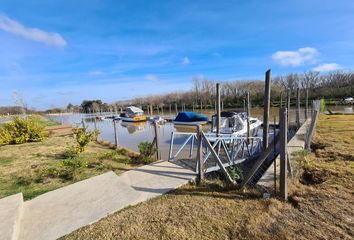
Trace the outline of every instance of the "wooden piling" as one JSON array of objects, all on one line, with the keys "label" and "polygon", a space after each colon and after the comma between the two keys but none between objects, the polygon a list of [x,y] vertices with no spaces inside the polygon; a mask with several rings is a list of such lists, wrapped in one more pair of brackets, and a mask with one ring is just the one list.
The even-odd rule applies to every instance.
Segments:
[{"label": "wooden piling", "polygon": [[250,129],[250,118],[251,112],[250,95],[248,91],[247,93],[247,97],[246,95],[247,103],[247,142],[249,145]]},{"label": "wooden piling", "polygon": [[155,136],[154,140],[156,151],[156,160],[160,160],[159,146],[159,142],[158,127],[157,121],[154,121],[153,124],[154,128],[154,132]]},{"label": "wooden piling", "polygon": [[175,104],[175,109],[176,115],[178,112],[178,106],[176,102]]},{"label": "wooden piling", "polygon": [[304,111],[305,115],[305,120],[309,119],[308,118],[308,90],[306,87],[305,92],[305,113]]},{"label": "wooden piling", "polygon": [[118,135],[116,123],[116,120],[113,120],[114,129],[115,143],[116,148],[118,148],[118,143],[119,145],[118,140]]},{"label": "wooden piling", "polygon": [[286,201],[287,201],[288,196],[287,187],[287,156],[287,133],[288,129],[287,124],[287,109],[285,108],[281,108],[280,111],[279,115],[280,133],[280,194],[282,199]]},{"label": "wooden piling", "polygon": [[202,114],[202,109],[203,105],[201,100],[200,103],[200,110]]},{"label": "wooden piling", "polygon": [[300,90],[301,89],[297,88],[296,97],[296,101],[297,99],[296,104],[296,125],[297,129],[299,129],[301,125],[300,120]]},{"label": "wooden piling", "polygon": [[266,71],[265,76],[265,84],[264,101],[264,105],[263,124],[263,150],[265,150],[268,146],[268,142],[269,122],[269,118],[270,100],[270,96],[271,84],[270,80],[271,76],[271,71],[270,69]]},{"label": "wooden piling", "polygon": [[281,92],[280,95],[280,108],[284,107],[283,106],[283,92]]},{"label": "wooden piling", "polygon": [[287,104],[286,102],[287,114],[288,114],[287,117],[288,123],[288,127],[290,124],[290,119],[289,115],[291,104],[291,90],[289,89],[287,89]]},{"label": "wooden piling", "polygon": [[217,82],[216,87],[217,104],[217,134],[219,137],[221,125],[221,108],[220,103],[221,105],[220,92],[220,84],[218,83]]},{"label": "wooden piling", "polygon": [[204,166],[203,155],[202,134],[202,127],[203,126],[199,125],[197,127],[197,135],[198,143],[197,154],[198,168],[198,172],[197,183],[199,184],[203,181],[204,177]]},{"label": "wooden piling", "polygon": [[171,104],[169,104],[169,115],[172,115],[171,108]]},{"label": "wooden piling", "polygon": [[192,106],[192,110],[194,113],[195,109],[195,106],[193,101]]}]

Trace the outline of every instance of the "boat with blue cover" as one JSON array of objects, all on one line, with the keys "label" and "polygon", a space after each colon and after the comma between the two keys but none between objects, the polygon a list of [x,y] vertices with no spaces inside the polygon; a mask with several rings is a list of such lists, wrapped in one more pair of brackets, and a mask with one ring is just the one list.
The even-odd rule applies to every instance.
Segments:
[{"label": "boat with blue cover", "polygon": [[179,112],[177,116],[174,120],[173,123],[177,125],[184,125],[201,124],[205,124],[208,122],[208,118],[203,115],[192,112]]}]

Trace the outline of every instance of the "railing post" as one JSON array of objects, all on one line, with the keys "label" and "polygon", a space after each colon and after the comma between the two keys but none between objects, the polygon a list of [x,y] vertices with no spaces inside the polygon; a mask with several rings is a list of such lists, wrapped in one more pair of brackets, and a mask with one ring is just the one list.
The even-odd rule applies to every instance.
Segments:
[{"label": "railing post", "polygon": [[263,124],[263,150],[265,150],[268,146],[268,140],[269,122],[269,118],[270,100],[270,95],[271,85],[270,81],[271,75],[271,71],[270,69],[266,71],[265,78],[265,82],[264,101],[264,105]]},{"label": "railing post", "polygon": [[198,147],[197,152],[198,170],[198,174],[197,183],[199,184],[203,181],[204,177],[204,164],[203,157],[202,140],[202,129],[201,125],[198,125],[197,127],[197,131]]},{"label": "railing post", "polygon": [[287,187],[287,133],[288,129],[287,124],[287,109],[285,108],[281,108],[280,111],[279,115],[280,133],[280,190],[281,198],[286,201],[287,201],[288,196]]},{"label": "railing post", "polygon": [[158,130],[158,126],[157,121],[153,121],[154,129],[155,139],[154,139],[156,150],[156,160],[160,160],[159,147],[159,141]]},{"label": "railing post", "polygon": [[311,150],[311,144],[312,140],[315,130],[318,118],[319,113],[318,109],[314,109],[312,116],[311,123],[309,128],[309,132],[308,132],[306,140],[306,144],[305,148],[308,150]]},{"label": "railing post", "polygon": [[117,149],[118,147],[118,135],[117,130],[116,121],[117,120],[113,119],[114,131],[115,141],[115,145]]}]

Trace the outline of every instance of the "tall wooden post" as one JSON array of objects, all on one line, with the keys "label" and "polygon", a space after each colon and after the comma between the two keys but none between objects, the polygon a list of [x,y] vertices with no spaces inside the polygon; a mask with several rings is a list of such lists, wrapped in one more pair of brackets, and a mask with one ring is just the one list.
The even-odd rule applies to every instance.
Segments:
[{"label": "tall wooden post", "polygon": [[285,108],[281,108],[280,111],[279,115],[280,133],[280,190],[281,198],[283,198],[283,200],[287,200],[288,196],[287,187],[287,168],[288,170],[287,163],[288,163],[287,158],[287,128],[288,130],[287,123],[287,109]]},{"label": "tall wooden post", "polygon": [[221,111],[225,110],[224,109],[224,103],[225,102],[221,101]]},{"label": "tall wooden post", "polygon": [[247,100],[243,99],[243,111],[246,112],[247,111],[246,108],[246,101]]},{"label": "tall wooden post", "polygon": [[113,120],[114,129],[115,143],[116,148],[118,148],[118,135],[116,123],[116,120]]},{"label": "tall wooden post", "polygon": [[306,87],[305,94],[305,113],[304,111],[305,115],[305,120],[309,119],[308,118],[308,90]]},{"label": "tall wooden post", "polygon": [[171,104],[169,104],[169,115],[173,114],[171,112]]},{"label": "tall wooden post", "polygon": [[301,89],[297,88],[296,97],[296,123],[297,129],[299,129],[301,124],[300,123],[300,90]]},{"label": "tall wooden post", "polygon": [[176,115],[178,112],[178,107],[176,102],[175,104],[175,109]]},{"label": "tall wooden post", "polygon": [[192,106],[192,110],[194,113],[195,109],[195,106],[193,101]]},{"label": "tall wooden post", "polygon": [[221,123],[221,108],[220,103],[221,105],[220,92],[220,84],[218,83],[217,82],[216,87],[217,104],[217,135],[218,137],[220,133]]},{"label": "tall wooden post", "polygon": [[200,103],[200,110],[202,114],[202,109],[203,105],[201,100]]},{"label": "tall wooden post", "polygon": [[291,105],[291,90],[289,89],[287,89],[287,104],[286,102],[287,114],[288,114],[287,117],[288,123],[288,127],[290,124],[290,118],[289,114]]},{"label": "tall wooden post", "polygon": [[270,69],[266,71],[265,76],[265,83],[264,102],[264,106],[263,125],[263,150],[265,150],[268,146],[268,141],[269,123],[269,118],[270,100],[270,93],[271,85],[270,81],[271,75],[271,71]]},{"label": "tall wooden post", "polygon": [[153,122],[154,128],[155,139],[154,139],[156,151],[156,160],[160,160],[159,147],[159,142],[158,127],[157,121],[155,121]]},{"label": "tall wooden post", "polygon": [[283,92],[281,92],[280,95],[280,108],[284,107],[283,106]]},{"label": "tall wooden post", "polygon": [[202,129],[201,125],[198,125],[197,128],[198,147],[197,152],[198,170],[198,172],[197,183],[200,184],[204,178],[204,168],[203,153],[202,136]]},{"label": "tall wooden post", "polygon": [[246,96],[247,100],[247,142],[249,145],[250,129],[250,120],[251,112],[250,95],[248,91],[247,94],[247,98]]},{"label": "tall wooden post", "polygon": [[150,114],[152,117],[153,113],[153,107],[154,106],[150,105]]}]

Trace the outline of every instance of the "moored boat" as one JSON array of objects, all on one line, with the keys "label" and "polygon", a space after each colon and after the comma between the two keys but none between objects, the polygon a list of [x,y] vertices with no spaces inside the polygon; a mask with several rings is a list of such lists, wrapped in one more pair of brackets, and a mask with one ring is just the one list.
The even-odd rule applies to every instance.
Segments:
[{"label": "moored boat", "polygon": [[147,119],[147,118],[144,114],[143,110],[134,106],[130,106],[125,109],[125,112],[120,114],[119,117],[120,120],[128,122],[135,122],[146,121]]},{"label": "moored boat", "polygon": [[[237,137],[237,136],[241,137],[247,135],[247,112],[221,112],[221,116],[220,133],[224,136],[228,135],[233,137]],[[215,142],[217,127],[217,115],[212,115],[212,128],[205,134],[211,142]],[[250,123],[250,136],[256,136],[260,127],[262,123],[259,119],[250,117],[249,121]]]},{"label": "moored boat", "polygon": [[175,119],[174,119],[173,123],[177,125],[193,125],[198,124],[202,125],[207,123],[208,122],[208,118],[200,114],[199,114],[192,112],[179,112]]}]

